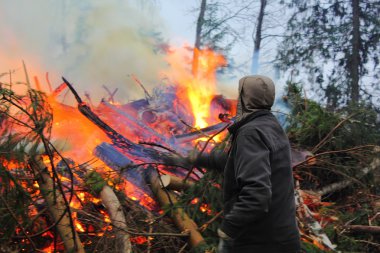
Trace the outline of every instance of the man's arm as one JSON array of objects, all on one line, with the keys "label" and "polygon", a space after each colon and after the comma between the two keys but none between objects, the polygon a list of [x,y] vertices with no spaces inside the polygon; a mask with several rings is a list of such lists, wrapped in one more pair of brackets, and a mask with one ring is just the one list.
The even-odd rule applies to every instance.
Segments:
[{"label": "man's arm", "polygon": [[234,204],[230,212],[226,215],[221,227],[222,231],[232,238],[235,238],[242,230],[248,224],[260,218],[263,214],[268,212],[271,200],[271,183],[270,179],[271,175],[270,158],[270,151],[263,141],[258,133],[254,130],[249,132],[249,134],[240,133],[237,137],[236,142],[236,152],[234,152],[234,166],[236,179],[240,190],[237,201]]},{"label": "man's arm", "polygon": [[199,158],[195,160],[194,165],[198,167],[202,167],[207,169],[216,170],[220,172],[223,172],[225,166],[227,161],[227,152],[226,154],[223,150],[216,148],[215,148],[209,153],[211,154],[202,154]]}]

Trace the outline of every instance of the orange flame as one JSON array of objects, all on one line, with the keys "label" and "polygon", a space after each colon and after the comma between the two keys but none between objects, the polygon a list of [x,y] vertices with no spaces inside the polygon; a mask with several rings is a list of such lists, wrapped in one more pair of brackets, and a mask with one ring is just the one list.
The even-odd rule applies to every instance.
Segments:
[{"label": "orange flame", "polygon": [[179,85],[179,88],[177,94],[178,98],[182,101],[188,101],[190,107],[194,118],[194,127],[201,128],[208,126],[210,124],[217,122],[217,118],[213,114],[210,118],[210,107],[211,101],[216,92],[216,70],[220,67],[226,64],[225,58],[221,55],[209,49],[201,50],[195,49],[197,57],[194,61],[197,61],[197,73],[193,74],[188,65],[184,59],[189,58],[189,52],[182,49],[170,51],[167,57],[167,61],[171,67],[170,73],[165,73],[170,79]]}]

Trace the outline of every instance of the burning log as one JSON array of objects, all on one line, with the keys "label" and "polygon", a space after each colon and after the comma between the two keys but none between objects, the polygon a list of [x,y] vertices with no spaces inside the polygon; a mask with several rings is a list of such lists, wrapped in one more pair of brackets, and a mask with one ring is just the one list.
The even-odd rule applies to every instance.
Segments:
[{"label": "burning log", "polygon": [[121,228],[117,231],[116,236],[117,242],[117,246],[120,251],[118,252],[126,253],[130,253],[132,248],[129,236],[130,235],[121,230],[122,229],[127,230],[126,221],[122,207],[117,197],[114,192],[109,186],[105,185],[100,193],[100,197],[110,216],[112,224],[117,228]]},{"label": "burning log", "polygon": [[164,174],[166,175],[162,175],[161,178],[160,182],[162,186],[163,187],[167,189],[179,191],[185,190],[189,188],[194,185],[194,183],[190,181],[185,181],[178,177],[171,175]]},{"label": "burning log", "polygon": [[135,124],[139,128],[140,128],[145,132],[150,134],[160,141],[160,142],[173,149],[173,147],[171,147],[170,141],[164,136],[163,136],[142,122],[125,111],[124,111],[120,109],[108,102],[104,101],[102,103],[109,108],[128,120],[131,124]]},{"label": "burning log", "polygon": [[148,177],[150,184],[150,186],[157,199],[162,207],[171,205],[172,208],[170,213],[171,217],[176,225],[180,231],[185,232],[189,232],[189,243],[192,247],[196,247],[204,243],[205,243],[204,239],[198,230],[198,227],[193,220],[189,218],[189,216],[185,213],[183,209],[175,206],[177,200],[175,194],[169,191],[162,188],[162,184],[160,181],[160,175],[152,169],[149,173]]},{"label": "burning log", "polygon": [[48,207],[49,212],[51,215],[56,225],[57,230],[62,240],[64,245],[67,252],[71,252],[84,253],[84,249],[79,237],[73,226],[72,221],[70,217],[69,206],[66,205],[63,197],[60,191],[55,190],[56,186],[49,174],[45,165],[40,161],[31,161],[30,165],[35,175],[39,175],[37,181],[42,194],[44,197]]},{"label": "burning log", "polygon": [[62,78],[74,95],[78,103],[78,108],[80,112],[101,129],[102,129],[113,142],[116,146],[134,157],[139,160],[146,161],[162,161],[164,156],[163,154],[154,149],[144,147],[136,144],[117,132],[102,120],[93,112],[89,106],[84,103],[78,94],[70,83],[64,78]]}]

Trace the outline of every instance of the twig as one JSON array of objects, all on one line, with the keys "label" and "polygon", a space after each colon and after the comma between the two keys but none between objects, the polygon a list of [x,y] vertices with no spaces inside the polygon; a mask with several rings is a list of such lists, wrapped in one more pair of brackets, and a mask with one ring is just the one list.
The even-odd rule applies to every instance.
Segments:
[{"label": "twig", "polygon": [[[149,223],[149,233],[152,233],[153,231],[153,225],[152,227],[153,222],[153,218],[151,213],[149,211],[148,215]],[[147,253],[151,253],[152,242],[151,241],[149,237],[147,239]]]},{"label": "twig", "polygon": [[293,168],[295,168],[299,166],[309,162],[309,161],[321,156],[331,154],[347,152],[361,149],[368,148],[373,148],[377,146],[375,145],[365,145],[361,146],[358,146],[353,148],[341,150],[332,151],[328,151],[316,154],[317,155],[312,156],[305,160],[293,166]]},{"label": "twig", "polygon": [[182,253],[186,248],[188,246],[188,242],[186,242],[181,248],[178,252],[178,253]]},{"label": "twig", "polygon": [[146,98],[151,99],[152,97],[146,89],[142,83],[136,76],[132,74],[131,77],[143,90],[145,94]]},{"label": "twig", "polygon": [[151,142],[139,141],[139,144],[152,146],[161,148],[166,150],[181,157],[183,157],[183,156],[179,154],[179,153],[172,149],[168,147],[164,146],[163,145]]},{"label": "twig", "polygon": [[380,248],[380,244],[375,243],[370,241],[362,240],[356,240],[354,241],[364,243],[377,247],[379,250]]},{"label": "twig", "polygon": [[102,219],[98,217],[88,213],[84,211],[79,209],[75,209],[75,211],[79,212],[88,216],[92,218],[105,223],[117,229],[119,229],[131,235],[136,236],[166,236],[171,237],[169,236],[178,237],[188,237],[189,235],[189,233],[151,233],[133,232],[133,231],[122,228],[115,225],[110,222],[105,221]]},{"label": "twig", "polygon": [[340,121],[325,137],[313,148],[312,153],[314,153],[316,152],[323,146],[327,143],[327,141],[336,130],[344,123],[351,118],[357,114],[358,113],[353,113],[346,118]]},{"label": "twig", "polygon": [[210,224],[214,222],[217,219],[223,214],[223,210],[219,212],[216,215],[208,221],[203,224],[200,228],[199,230],[200,232],[204,232]]}]

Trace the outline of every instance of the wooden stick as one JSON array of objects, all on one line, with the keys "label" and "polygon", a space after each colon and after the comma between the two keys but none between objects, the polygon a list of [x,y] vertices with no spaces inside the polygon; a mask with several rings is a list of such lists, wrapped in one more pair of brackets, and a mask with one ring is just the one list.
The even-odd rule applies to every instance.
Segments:
[{"label": "wooden stick", "polygon": [[188,215],[184,212],[183,208],[175,206],[177,200],[175,194],[162,188],[159,176],[156,171],[150,170],[148,177],[150,182],[150,186],[158,201],[162,207],[169,206],[172,202],[171,212],[169,212],[174,222],[180,231],[185,232],[189,232],[189,243],[193,248],[203,243],[205,243],[204,239],[198,230],[198,227],[192,219],[190,219]]}]

